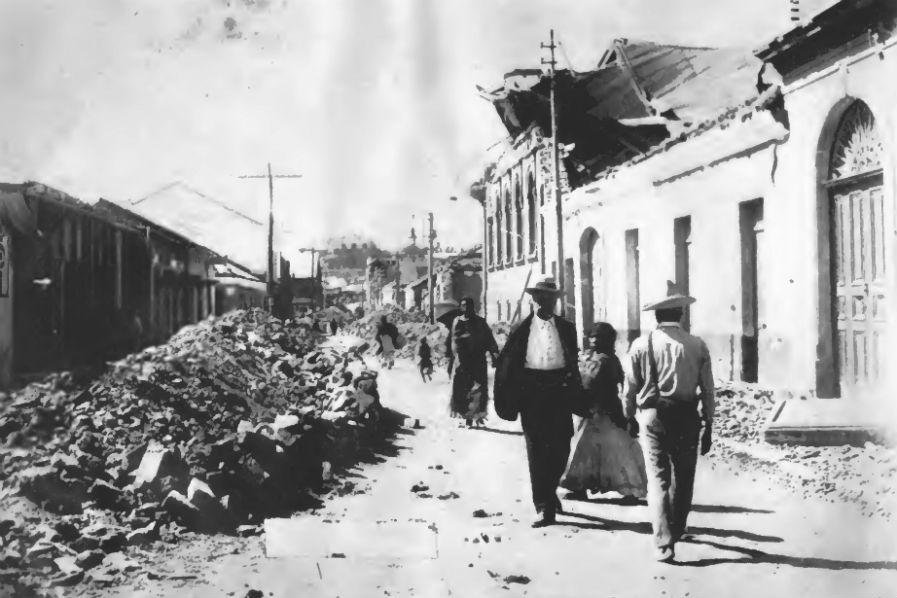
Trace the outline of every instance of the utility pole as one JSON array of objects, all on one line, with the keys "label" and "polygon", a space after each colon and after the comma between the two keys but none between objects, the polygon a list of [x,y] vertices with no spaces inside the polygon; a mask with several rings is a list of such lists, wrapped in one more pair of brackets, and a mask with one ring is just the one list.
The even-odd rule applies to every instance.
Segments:
[{"label": "utility pole", "polygon": [[434,300],[433,296],[434,292],[433,275],[433,255],[435,234],[433,224],[433,213],[429,211],[428,216],[429,235],[428,236],[429,241],[428,264],[428,302],[429,320],[431,324],[435,323],[434,312]]},{"label": "utility pole", "polygon": [[542,64],[548,64],[550,76],[550,104],[552,135],[552,148],[554,179],[554,192],[557,226],[557,278],[558,288],[563,292],[560,303],[560,315],[564,317],[566,309],[565,276],[565,269],[563,243],[563,217],[561,191],[557,120],[555,58],[556,45],[554,39],[554,30],[550,29],[550,40],[548,44],[542,43],[541,48],[550,50],[550,59],[542,59]]},{"label": "utility pole", "polygon": [[273,237],[274,220],[273,211],[273,178],[300,178],[304,175],[297,174],[273,175],[270,163],[267,163],[267,175],[242,175],[237,177],[243,179],[260,179],[267,178],[269,190],[269,220],[267,246],[267,270],[266,283],[268,310],[272,311],[273,307],[274,287],[274,272]]}]

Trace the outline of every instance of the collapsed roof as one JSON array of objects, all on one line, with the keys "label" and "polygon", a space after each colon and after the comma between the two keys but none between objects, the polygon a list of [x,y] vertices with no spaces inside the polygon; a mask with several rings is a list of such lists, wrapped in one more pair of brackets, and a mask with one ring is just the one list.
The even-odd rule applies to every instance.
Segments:
[{"label": "collapsed roof", "polygon": [[[685,47],[622,39],[617,39],[610,46],[595,69],[583,73],[566,70],[556,71],[556,87],[558,142],[564,145],[575,144],[564,159],[571,185],[579,186],[607,167],[631,159],[671,136],[675,136],[696,122],[703,121],[730,107],[757,95],[757,79],[762,63],[748,50]],[[550,78],[538,70],[516,70],[506,75],[503,86],[491,92],[481,91],[482,95],[492,102],[510,135],[515,138],[533,127],[551,131],[550,98]]]}]

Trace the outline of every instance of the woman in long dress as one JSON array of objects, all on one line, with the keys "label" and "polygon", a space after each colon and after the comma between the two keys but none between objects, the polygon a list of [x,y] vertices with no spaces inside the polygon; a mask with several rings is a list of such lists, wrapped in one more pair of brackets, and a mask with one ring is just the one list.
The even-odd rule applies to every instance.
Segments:
[{"label": "woman in long dress", "polygon": [[460,315],[452,322],[448,347],[449,371],[452,378],[452,392],[450,402],[450,410],[452,417],[463,417],[468,425],[482,425],[487,416],[488,393],[487,354],[491,356],[493,364],[497,356],[498,350],[492,331],[484,319],[476,314],[472,298],[466,297],[460,301]]},{"label": "woman in long dress", "polygon": [[594,415],[579,422],[572,441],[572,448],[561,486],[573,492],[567,498],[587,498],[587,492],[600,493],[615,491],[631,500],[645,497],[647,493],[647,482],[643,455],[639,444],[627,431],[619,393],[624,379],[622,366],[614,351],[617,333],[609,323],[599,322],[588,333],[590,347],[580,366],[585,391],[591,402]]}]

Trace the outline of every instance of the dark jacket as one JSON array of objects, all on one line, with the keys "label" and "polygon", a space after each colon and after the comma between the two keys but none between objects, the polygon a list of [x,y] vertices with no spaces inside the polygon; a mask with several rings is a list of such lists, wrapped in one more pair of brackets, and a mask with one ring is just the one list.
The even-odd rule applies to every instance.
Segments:
[{"label": "dark jacket", "polygon": [[[519,402],[530,329],[534,315],[530,315],[510,332],[508,339],[497,360],[493,393],[496,413],[504,420],[515,421],[520,410]],[[568,376],[567,395],[559,398],[559,403],[572,413],[584,416],[588,411],[585,404],[581,377],[578,365],[578,349],[576,328],[570,321],[553,315],[564,354],[565,368]]]}]

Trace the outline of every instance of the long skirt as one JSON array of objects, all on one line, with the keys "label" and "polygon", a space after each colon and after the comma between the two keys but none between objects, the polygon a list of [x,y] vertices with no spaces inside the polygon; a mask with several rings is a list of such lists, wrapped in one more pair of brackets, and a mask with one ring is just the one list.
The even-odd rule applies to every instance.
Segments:
[{"label": "long skirt", "polygon": [[454,371],[452,379],[452,393],[450,403],[450,412],[453,417],[461,417],[465,419],[479,421],[485,419],[487,415],[488,393],[487,384],[473,376],[462,366],[457,366]]},{"label": "long skirt", "polygon": [[572,441],[572,447],[565,472],[560,485],[570,491],[582,491],[589,490],[598,493],[615,491],[623,495],[644,498],[647,493],[647,479],[643,454],[637,440],[631,437],[628,432],[615,424],[608,415],[600,412],[591,418],[581,420],[576,427]]}]

